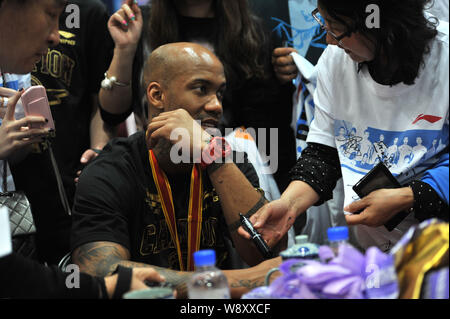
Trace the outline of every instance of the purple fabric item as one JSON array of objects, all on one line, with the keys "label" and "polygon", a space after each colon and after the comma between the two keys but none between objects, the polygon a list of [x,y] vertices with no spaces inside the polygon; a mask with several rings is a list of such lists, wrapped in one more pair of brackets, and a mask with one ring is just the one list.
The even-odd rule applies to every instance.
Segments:
[{"label": "purple fabric item", "polygon": [[294,274],[287,274],[289,275],[284,275],[274,280],[270,286],[271,296],[274,298],[292,298],[293,295],[299,293],[299,288],[301,284],[296,275]]},{"label": "purple fabric item", "polygon": [[293,299],[319,299],[320,295],[319,292],[315,292],[311,291],[309,287],[307,285],[303,284],[304,285],[300,285],[300,286],[297,293],[292,296]]},{"label": "purple fabric item", "polygon": [[449,299],[449,269],[450,268],[447,267],[431,272],[425,275],[424,283],[422,289],[422,294],[421,299]]},{"label": "purple fabric item", "polygon": [[322,288],[322,293],[330,299],[342,298],[351,299],[362,299],[362,288],[361,290],[362,281],[360,277],[354,276],[348,276],[340,279],[331,281]]},{"label": "purple fabric item", "polygon": [[269,287],[263,286],[264,287],[259,287],[254,289],[241,297],[241,299],[271,299],[271,291]]},{"label": "purple fabric item", "polygon": [[328,246],[320,246],[319,249],[319,257],[320,261],[325,263],[334,258],[335,257],[332,249]]},{"label": "purple fabric item", "polygon": [[288,259],[288,260],[282,263],[279,268],[280,268],[280,272],[281,272],[285,275],[295,273],[295,271],[299,268],[311,263],[315,263],[316,262],[311,260],[293,259]]},{"label": "purple fabric item", "polygon": [[[319,257],[322,262],[309,260],[292,259],[286,261],[280,265],[281,276],[274,280],[272,284],[264,292],[269,294],[271,298],[308,299],[353,299],[376,298],[398,298],[397,278],[395,272],[393,256],[385,254],[375,247],[369,248],[365,255],[350,245],[344,244],[339,247],[339,254],[330,260],[330,247],[322,246],[319,250]],[[328,264],[322,261],[329,260]]]},{"label": "purple fabric item", "polygon": [[398,286],[397,277],[394,264],[394,256],[382,253],[377,247],[371,247],[366,251],[365,266],[365,283],[366,287],[365,291],[367,298],[374,299],[393,299],[398,297],[399,290]]},{"label": "purple fabric item", "polygon": [[339,248],[339,252],[338,256],[330,261],[329,264],[334,265],[338,265],[343,267],[351,271],[352,273],[362,277],[364,272],[363,267],[365,263],[364,260],[365,258],[363,254],[358,250],[352,246],[348,244],[342,244]]},{"label": "purple fabric item", "polygon": [[269,299],[273,298],[270,295],[271,291],[269,287],[263,286],[265,287],[260,287],[256,288],[249,292],[243,295],[242,295],[241,299]]}]

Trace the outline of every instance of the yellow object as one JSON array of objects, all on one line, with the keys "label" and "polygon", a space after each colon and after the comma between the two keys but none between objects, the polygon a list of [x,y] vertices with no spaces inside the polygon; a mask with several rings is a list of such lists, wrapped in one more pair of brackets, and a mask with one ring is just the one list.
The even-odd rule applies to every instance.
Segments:
[{"label": "yellow object", "polygon": [[400,291],[399,298],[404,299],[416,299],[420,298],[421,290],[426,272],[449,265],[449,224],[441,222],[437,220],[432,220],[425,222],[416,228],[409,241],[394,252],[395,262]]},{"label": "yellow object", "polygon": [[75,34],[68,32],[59,30],[59,34],[64,37],[64,38],[69,39],[76,36],[75,35]]}]

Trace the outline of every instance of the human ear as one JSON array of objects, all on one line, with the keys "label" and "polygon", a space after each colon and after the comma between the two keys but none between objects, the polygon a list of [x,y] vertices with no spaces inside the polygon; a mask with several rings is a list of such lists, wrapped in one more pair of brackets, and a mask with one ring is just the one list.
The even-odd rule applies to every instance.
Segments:
[{"label": "human ear", "polygon": [[163,90],[161,86],[158,82],[152,82],[148,85],[147,90],[147,97],[149,104],[150,105],[160,110],[163,110],[164,106],[164,102],[165,96]]}]

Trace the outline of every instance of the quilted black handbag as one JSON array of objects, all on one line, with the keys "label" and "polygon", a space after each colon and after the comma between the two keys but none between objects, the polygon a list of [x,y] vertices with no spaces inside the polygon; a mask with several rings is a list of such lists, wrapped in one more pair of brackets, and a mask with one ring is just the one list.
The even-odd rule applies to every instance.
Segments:
[{"label": "quilted black handbag", "polygon": [[36,230],[33,217],[28,199],[23,192],[17,191],[7,191],[7,161],[3,160],[3,188],[4,192],[0,192],[0,206],[8,207],[10,216],[9,216],[11,231],[13,251],[26,257],[34,259],[37,259]]}]

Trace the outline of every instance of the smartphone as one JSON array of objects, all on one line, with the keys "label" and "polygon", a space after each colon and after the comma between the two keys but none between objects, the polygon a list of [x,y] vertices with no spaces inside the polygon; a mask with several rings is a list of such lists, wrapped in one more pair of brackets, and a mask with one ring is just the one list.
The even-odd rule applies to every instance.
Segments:
[{"label": "smartphone", "polygon": [[[46,124],[41,127],[45,128],[49,128],[55,130],[54,123],[49,104],[45,88],[42,86],[31,86],[22,94],[21,99],[24,110],[26,116],[41,116],[48,120]],[[30,129],[38,126],[36,125],[31,125]]]},{"label": "smartphone", "polygon": [[[400,188],[402,187],[386,166],[381,162],[376,166],[355,185],[354,184],[353,189],[357,195],[361,198],[366,196],[377,189],[381,189]],[[409,213],[410,212],[405,211],[399,213],[391,219],[384,225],[388,231],[392,231],[400,222],[404,220]]]}]

